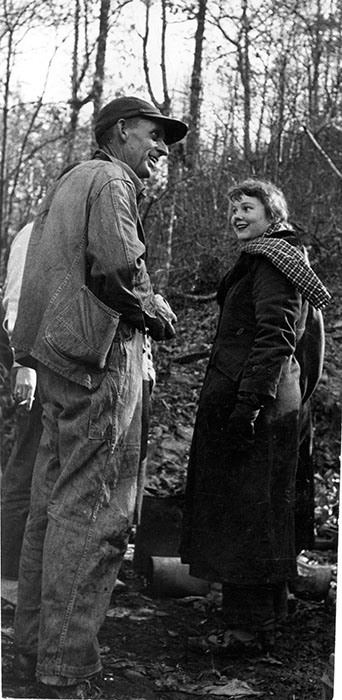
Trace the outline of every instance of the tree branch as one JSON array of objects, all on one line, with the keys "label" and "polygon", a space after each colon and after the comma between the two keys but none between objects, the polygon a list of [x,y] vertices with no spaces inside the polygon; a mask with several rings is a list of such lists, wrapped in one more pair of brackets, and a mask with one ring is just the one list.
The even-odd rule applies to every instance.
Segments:
[{"label": "tree branch", "polygon": [[337,168],[331,159],[317,141],[312,133],[309,128],[305,125],[303,125],[303,128],[305,132],[308,136],[315,147],[325,159],[328,163],[330,167],[340,179],[342,179],[342,175],[341,171]]}]

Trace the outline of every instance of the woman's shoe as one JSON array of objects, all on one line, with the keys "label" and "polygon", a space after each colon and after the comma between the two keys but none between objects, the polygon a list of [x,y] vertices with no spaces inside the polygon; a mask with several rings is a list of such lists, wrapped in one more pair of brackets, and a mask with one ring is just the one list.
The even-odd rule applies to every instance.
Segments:
[{"label": "woman's shoe", "polygon": [[188,638],[188,649],[221,655],[226,655],[234,657],[253,657],[272,652],[274,648],[275,641],[273,628],[266,628],[261,631],[255,632],[241,628],[228,629],[210,634],[207,638],[199,637]]},{"label": "woman's shoe", "polygon": [[253,657],[262,654],[264,650],[262,640],[259,634],[243,629],[227,629],[223,634],[221,646],[224,653],[233,656],[242,656]]},{"label": "woman's shoe", "polygon": [[268,631],[264,630],[266,631],[260,631],[258,634],[259,639],[262,646],[263,651],[267,653],[271,653],[274,651],[275,643],[275,636],[274,631]]}]

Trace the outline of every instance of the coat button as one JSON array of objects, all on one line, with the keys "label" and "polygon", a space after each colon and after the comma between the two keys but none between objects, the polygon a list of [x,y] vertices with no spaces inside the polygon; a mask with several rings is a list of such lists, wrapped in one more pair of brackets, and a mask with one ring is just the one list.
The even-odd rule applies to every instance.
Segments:
[{"label": "coat button", "polygon": [[241,328],[237,330],[236,335],[241,335],[244,331],[245,329],[243,328]]}]

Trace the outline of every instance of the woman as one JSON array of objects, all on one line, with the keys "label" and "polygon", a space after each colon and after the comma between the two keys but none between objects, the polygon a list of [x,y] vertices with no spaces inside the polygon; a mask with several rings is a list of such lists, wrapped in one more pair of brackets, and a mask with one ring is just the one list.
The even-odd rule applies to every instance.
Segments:
[{"label": "woman", "polygon": [[217,297],[220,308],[218,327],[200,399],[189,463],[181,550],[182,562],[190,564],[190,573],[197,577],[223,583],[224,646],[233,649],[272,647],[275,621],[286,616],[286,581],[296,575],[294,531],[294,487],[298,456],[302,396],[300,387],[306,384],[295,352],[303,336],[310,303],[318,309],[328,303],[330,296],[307,262],[300,242],[288,222],[287,205],[282,192],[269,182],[247,180],[229,190],[231,223],[242,249],[237,262],[220,283]]}]

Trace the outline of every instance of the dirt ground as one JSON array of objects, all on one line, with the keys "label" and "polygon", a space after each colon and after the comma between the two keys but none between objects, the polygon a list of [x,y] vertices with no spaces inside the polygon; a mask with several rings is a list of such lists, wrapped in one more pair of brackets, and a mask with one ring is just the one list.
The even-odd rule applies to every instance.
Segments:
[{"label": "dirt ground", "polygon": [[[335,605],[333,595],[321,602],[293,600],[295,608],[278,630],[275,653],[249,658],[228,658],[223,649],[215,646],[215,635],[220,627],[220,594],[214,590],[205,597],[155,598],[144,577],[135,573],[131,557],[126,559],[120,575],[125,587],[114,592],[111,605],[99,636],[103,666],[102,678],[96,681],[103,697],[109,700],[196,700],[200,697],[223,699],[241,697],[271,698],[275,700],[322,700],[324,685],[322,679],[328,668],[329,656],[334,650]],[[2,617],[3,648],[2,698],[41,698],[38,686],[33,683],[24,685],[18,681],[13,666],[13,607],[3,604]],[[208,636],[213,643],[207,643]]]},{"label": "dirt ground", "polygon": [[[127,587],[114,592],[111,606],[99,636],[103,665],[102,678],[97,682],[103,698],[110,700],[197,700],[202,697],[219,699],[251,697],[278,700],[331,700],[322,679],[329,670],[329,658],[334,650],[335,625],[336,551],[323,553],[334,568],[335,577],[326,600],[294,600],[292,612],[279,629],[274,653],[253,658],[230,659],[215,643],[216,634],[221,625],[220,596],[211,592],[207,597],[156,598],[146,584],[146,579],[135,571],[131,556],[125,559],[120,577]],[[155,354],[158,378],[153,397],[146,487],[150,493],[165,496],[181,494],[184,486],[187,460],[199,392],[207,360],[214,324],[213,316],[206,310],[192,308],[179,314],[179,334],[177,342],[158,349]],[[340,422],[340,371],[334,338],[331,332],[328,338],[326,366],[315,409],[315,431],[316,525],[336,524],[338,509]],[[2,698],[40,698],[37,685],[19,683],[13,666],[13,607],[2,605]],[[12,441],[13,421],[9,417],[2,435],[3,448],[8,452]]]}]

